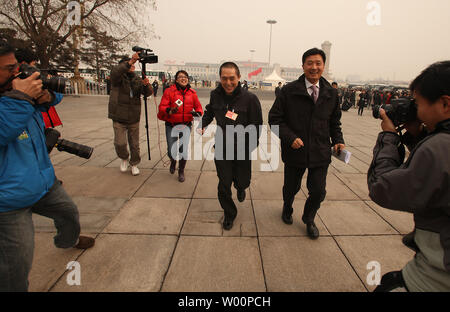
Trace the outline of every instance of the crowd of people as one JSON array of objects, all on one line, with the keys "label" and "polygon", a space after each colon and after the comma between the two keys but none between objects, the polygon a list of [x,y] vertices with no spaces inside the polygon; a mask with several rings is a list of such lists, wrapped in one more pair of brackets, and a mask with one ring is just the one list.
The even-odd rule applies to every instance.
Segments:
[{"label": "crowd of people", "polygon": [[[327,58],[323,50],[314,48],[306,51],[302,57],[303,74],[299,79],[278,88],[276,98],[268,114],[268,121],[272,131],[280,138],[282,159],[284,163],[284,182],[280,189],[284,197],[279,216],[288,227],[294,223],[293,206],[296,194],[300,191],[302,178],[306,173],[308,194],[301,218],[309,238],[316,240],[321,236],[315,222],[317,213],[326,197],[326,180],[332,152],[339,154],[346,147],[341,125],[341,106],[356,106],[357,98],[361,116],[364,107],[390,102],[393,98],[413,95],[417,103],[417,121],[405,124],[410,140],[411,155],[405,163],[399,146],[405,136],[398,135],[398,130],[382,108],[379,113],[383,121],[368,174],[369,195],[374,202],[387,209],[408,211],[414,214],[415,227],[405,244],[416,251],[415,257],[400,271],[390,272],[384,275],[376,291],[450,291],[450,281],[449,160],[450,130],[450,61],[433,64],[414,80],[410,87],[411,93],[396,94],[390,91],[339,89],[336,83],[331,84],[322,76]],[[95,242],[93,238],[80,236],[80,227],[77,207],[57,179],[46,148],[42,112],[62,101],[62,95],[43,88],[38,72],[25,79],[18,78],[18,64],[12,47],[7,43],[0,43],[0,291],[27,291],[34,247],[34,233],[31,214],[36,213],[53,218],[57,231],[54,242],[58,248],[91,248]],[[239,211],[232,197],[232,187],[236,188],[238,201],[243,202],[252,177],[251,153],[259,144],[263,121],[262,109],[258,97],[242,84],[239,67],[234,62],[224,62],[219,69],[220,82],[210,94],[209,103],[203,108],[194,89],[190,86],[189,75],[185,70],[177,71],[173,85],[164,84],[157,117],[165,122],[170,174],[174,173],[178,162],[178,180],[181,184],[186,179],[184,171],[194,115],[202,118],[196,132],[203,135],[212,121],[216,121],[214,161],[218,178],[217,196],[224,213],[222,225],[224,230],[229,231]],[[134,72],[135,64],[140,58],[138,52],[124,59],[112,70],[108,111],[114,131],[114,148],[120,160],[119,170],[125,173],[130,166],[132,175],[140,174],[139,130],[141,110],[141,98],[156,94],[157,90],[147,78],[138,77]],[[244,149],[238,147],[237,136],[244,140]]]}]

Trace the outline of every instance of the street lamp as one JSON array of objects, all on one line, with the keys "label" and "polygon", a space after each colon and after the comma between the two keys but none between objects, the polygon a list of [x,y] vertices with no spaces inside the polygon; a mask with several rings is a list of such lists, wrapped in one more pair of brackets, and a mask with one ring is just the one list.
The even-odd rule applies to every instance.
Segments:
[{"label": "street lamp", "polygon": [[269,59],[268,64],[269,62],[269,68],[270,68],[271,52],[271,47],[272,31],[272,25],[277,23],[277,21],[275,20],[268,20],[266,21],[269,25],[270,23],[270,33],[269,50]]},{"label": "street lamp", "polygon": [[[253,62],[253,55],[256,50],[252,49],[250,50],[249,50],[251,54],[250,61],[250,72],[253,72],[253,67],[254,69]],[[250,79],[253,80],[253,79],[254,78]]]}]

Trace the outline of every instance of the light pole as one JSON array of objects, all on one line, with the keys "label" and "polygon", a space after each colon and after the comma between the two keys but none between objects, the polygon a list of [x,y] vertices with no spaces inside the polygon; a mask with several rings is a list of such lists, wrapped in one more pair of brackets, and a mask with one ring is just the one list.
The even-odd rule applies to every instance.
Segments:
[{"label": "light pole", "polygon": [[[256,50],[253,49],[249,50],[251,54],[250,63],[250,72],[253,72],[253,67],[254,69],[253,62],[253,56],[255,51]],[[253,78],[250,79],[253,80]]]},{"label": "light pole", "polygon": [[277,23],[277,21],[275,20],[269,20],[265,21],[269,24],[270,24],[270,33],[269,50],[269,59],[268,64],[270,69],[271,52],[271,47],[272,31],[272,25]]}]

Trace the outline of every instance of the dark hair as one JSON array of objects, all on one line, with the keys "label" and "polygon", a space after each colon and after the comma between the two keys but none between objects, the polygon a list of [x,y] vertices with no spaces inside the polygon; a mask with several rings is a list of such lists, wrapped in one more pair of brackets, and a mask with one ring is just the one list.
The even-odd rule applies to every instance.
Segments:
[{"label": "dark hair", "polygon": [[121,57],[123,58],[119,61],[119,65],[120,64],[124,62],[128,62],[132,59],[130,57],[126,56],[125,57]]},{"label": "dark hair", "polygon": [[227,62],[223,63],[220,67],[219,72],[219,76],[221,76],[222,68],[234,68],[236,72],[237,76],[241,77],[240,76],[240,71],[238,66],[233,62]]},{"label": "dark hair", "polygon": [[18,48],[15,52],[15,56],[17,60],[19,63],[24,62],[28,64],[32,62],[33,61],[37,61],[38,59],[35,53],[29,49],[27,48]]},{"label": "dark hair", "polygon": [[189,81],[189,76],[187,72],[184,70],[180,70],[176,72],[175,76],[175,80],[177,80],[178,76],[180,73],[185,74],[188,78]]},{"label": "dark hair", "polygon": [[320,49],[316,48],[313,48],[308,50],[303,54],[302,59],[302,64],[304,64],[307,57],[314,55],[319,55],[322,57],[324,64],[326,61],[326,56],[324,51]]},{"label": "dark hair", "polygon": [[437,62],[431,65],[427,68],[418,76],[414,79],[410,85],[410,90],[413,92],[418,92],[422,96],[428,100],[433,103],[437,101],[441,96],[446,95],[450,95],[450,61],[444,61],[440,62]]},{"label": "dark hair", "polygon": [[338,85],[338,83],[336,82],[332,82],[332,85]]},{"label": "dark hair", "polygon": [[5,41],[0,41],[0,56],[3,56],[9,54],[14,53],[14,48]]}]

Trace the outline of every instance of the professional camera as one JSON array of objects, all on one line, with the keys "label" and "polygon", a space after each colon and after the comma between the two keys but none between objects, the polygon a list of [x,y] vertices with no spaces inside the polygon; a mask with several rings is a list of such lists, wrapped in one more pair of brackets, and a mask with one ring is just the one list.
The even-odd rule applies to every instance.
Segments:
[{"label": "professional camera", "polygon": [[387,115],[392,121],[396,127],[405,123],[417,120],[417,107],[414,99],[406,98],[401,98],[397,99],[391,100],[391,104],[375,105],[373,108],[373,118],[381,118],[380,116],[379,109],[382,108],[385,110]]},{"label": "professional camera", "polygon": [[153,50],[149,49],[142,48],[137,46],[135,46],[131,49],[135,52],[141,52],[139,53],[140,59],[138,60],[142,63],[150,64],[157,63],[158,63],[158,56],[153,53],[152,54]]},{"label": "professional camera", "polygon": [[[66,83],[67,83],[67,79],[62,77],[53,77],[47,78],[46,74],[42,74],[37,78],[41,80],[42,80],[43,85],[42,89],[46,89],[59,93],[65,93]],[[18,77],[21,79],[25,79],[30,76],[35,72],[39,72],[39,70],[35,67],[24,63],[24,64],[20,65],[19,70],[20,74]]]},{"label": "professional camera", "polygon": [[61,135],[59,131],[51,128],[46,128],[45,131],[47,150],[49,154],[55,146],[59,151],[64,151],[78,156],[87,159],[91,157],[94,148],[84,145],[83,145],[66,140],[62,139],[59,139]]}]

